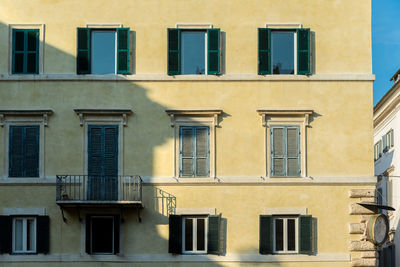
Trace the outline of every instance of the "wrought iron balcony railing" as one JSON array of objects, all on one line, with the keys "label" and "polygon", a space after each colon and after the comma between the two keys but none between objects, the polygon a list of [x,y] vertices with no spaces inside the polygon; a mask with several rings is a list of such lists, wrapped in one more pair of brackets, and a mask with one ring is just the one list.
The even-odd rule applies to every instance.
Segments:
[{"label": "wrought iron balcony railing", "polygon": [[123,205],[142,206],[142,180],[140,176],[103,176],[81,175],[57,175],[56,188],[56,203],[62,206],[75,205]]}]

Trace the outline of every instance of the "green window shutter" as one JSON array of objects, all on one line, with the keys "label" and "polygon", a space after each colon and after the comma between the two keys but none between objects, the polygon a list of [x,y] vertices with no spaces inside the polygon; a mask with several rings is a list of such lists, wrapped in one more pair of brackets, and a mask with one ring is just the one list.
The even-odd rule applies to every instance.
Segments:
[{"label": "green window shutter", "polygon": [[271,150],[271,176],[285,176],[286,174],[286,165],[285,138],[285,128],[283,127],[279,127],[273,126],[275,127],[271,127],[271,139],[270,137],[271,146],[270,144]]},{"label": "green window shutter", "polygon": [[214,29],[207,29],[208,45],[207,59],[208,65],[208,74],[219,74],[220,72],[220,29],[216,28]]},{"label": "green window shutter", "polygon": [[194,167],[195,161],[194,152],[195,154],[194,141],[195,131],[194,127],[180,127],[180,176],[183,177],[193,177],[194,175]]},{"label": "green window shutter", "polygon": [[91,29],[89,28],[78,28],[77,33],[77,74],[90,74],[91,72],[91,54],[90,50],[91,44]]},{"label": "green window shutter", "polygon": [[306,254],[310,255],[314,253],[314,248],[313,243],[315,242],[314,239],[314,235],[312,234],[316,234],[313,230],[313,220],[311,215],[300,215],[299,218],[299,253],[302,254]]},{"label": "green window shutter", "polygon": [[118,200],[118,126],[103,126],[104,139],[103,150],[104,151],[103,160],[103,171],[102,175],[104,176],[104,191],[103,195],[105,200]]},{"label": "green window shutter", "polygon": [[39,177],[39,126],[28,126],[30,127],[25,127],[25,138],[24,142],[25,152],[25,160],[24,158],[25,166],[25,172],[24,176],[27,177]]},{"label": "green window shutter", "polygon": [[102,176],[103,174],[103,131],[102,127],[98,126],[89,125],[88,130],[88,176]]},{"label": "green window shutter", "polygon": [[13,29],[12,36],[13,47],[12,56],[12,74],[39,74],[39,29]]},{"label": "green window shutter", "polygon": [[24,177],[24,161],[25,157],[24,142],[23,143],[24,137],[24,128],[20,126],[10,126],[9,139],[9,177]]},{"label": "green window shutter", "polygon": [[118,215],[114,215],[114,254],[116,254],[120,252],[120,222],[121,224],[120,216]]},{"label": "green window shutter", "polygon": [[209,176],[209,128],[207,127],[196,127],[195,130],[195,149],[196,153],[195,158],[195,175],[196,177],[200,177]]},{"label": "green window shutter", "polygon": [[302,75],[307,75],[311,74],[311,63],[310,42],[310,29],[298,29],[296,30],[297,34],[297,74]]},{"label": "green window shutter", "polygon": [[180,254],[182,253],[182,216],[178,215],[170,215],[169,218],[169,253]]},{"label": "green window shutter", "polygon": [[383,153],[384,152],[386,152],[388,147],[387,146],[387,135],[383,135],[382,138]]},{"label": "green window shutter", "polygon": [[220,255],[221,253],[220,241],[221,235],[220,237],[221,227],[221,214],[217,215],[209,215],[208,220],[208,238],[207,253],[209,254],[213,254]]},{"label": "green window shutter", "polygon": [[180,30],[178,29],[168,29],[168,53],[167,57],[168,64],[167,69],[168,75],[178,75],[181,73],[180,58]]},{"label": "green window shutter", "polygon": [[394,145],[394,131],[392,128],[390,131],[390,143],[391,141],[390,147],[393,147]]},{"label": "green window shutter", "polygon": [[258,31],[258,74],[261,75],[271,74],[271,33],[270,29],[264,28],[259,28]]},{"label": "green window shutter", "polygon": [[264,255],[267,254],[273,254],[273,217],[270,215],[260,215],[259,234],[259,253]]},{"label": "green window shutter", "polygon": [[117,28],[117,73],[120,74],[129,74],[130,66],[130,28]]},{"label": "green window shutter", "polygon": [[286,139],[287,145],[286,143],[287,165],[286,163],[287,169],[287,176],[299,176],[300,174],[300,144],[299,131],[299,127],[286,127]]},{"label": "green window shutter", "polygon": [[10,253],[11,255],[12,249],[12,220],[11,216],[0,216],[0,253]]},{"label": "green window shutter", "polygon": [[50,229],[49,216],[38,216],[37,219],[37,253],[42,253],[47,254],[49,251],[49,237]]}]

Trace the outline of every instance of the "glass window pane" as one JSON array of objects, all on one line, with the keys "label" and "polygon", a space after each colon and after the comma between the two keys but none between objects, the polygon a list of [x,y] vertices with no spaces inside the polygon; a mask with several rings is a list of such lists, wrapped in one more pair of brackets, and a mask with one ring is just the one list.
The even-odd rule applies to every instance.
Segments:
[{"label": "glass window pane", "polygon": [[23,235],[22,237],[23,229],[23,221],[20,219],[16,219],[15,222],[15,227],[14,231],[15,235],[14,234],[15,247],[15,251],[22,251],[23,249]]},{"label": "glass window pane", "polygon": [[185,219],[185,251],[192,251],[193,249],[193,219]]},{"label": "glass window pane", "polygon": [[36,68],[37,63],[36,60],[36,53],[28,53],[27,56],[27,73],[37,73]]},{"label": "glass window pane", "polygon": [[283,249],[283,220],[281,219],[276,219],[275,222],[275,250],[278,251],[282,251]]},{"label": "glass window pane", "polygon": [[16,32],[15,33],[15,51],[24,51],[24,41],[25,33],[22,31],[18,31]]},{"label": "glass window pane", "polygon": [[27,251],[35,251],[36,249],[36,229],[35,220],[33,219],[28,219],[27,222]]},{"label": "glass window pane", "polygon": [[186,31],[188,32],[183,31],[181,37],[181,60],[182,74],[205,74],[205,36],[206,36],[205,32],[194,32]]},{"label": "glass window pane", "polygon": [[92,51],[91,49],[92,55],[92,74],[106,74],[115,73],[115,47],[116,49],[115,31],[92,31]]},{"label": "glass window pane", "polygon": [[24,57],[24,53],[15,53],[14,58],[14,72],[17,73],[22,73],[23,71]]},{"label": "glass window pane", "polygon": [[271,32],[272,40],[272,60],[273,74],[294,74],[294,32]]},{"label": "glass window pane", "polygon": [[288,250],[290,251],[294,251],[295,249],[295,234],[296,236],[295,227],[295,219],[288,219],[287,221],[288,233],[287,238]]},{"label": "glass window pane", "polygon": [[37,32],[33,31],[28,31],[28,51],[36,51],[37,47]]},{"label": "glass window pane", "polygon": [[205,219],[197,219],[197,250],[199,251],[205,250]]},{"label": "glass window pane", "polygon": [[91,220],[92,226],[91,237],[92,253],[113,253],[113,244],[114,234],[113,217],[93,217]]}]

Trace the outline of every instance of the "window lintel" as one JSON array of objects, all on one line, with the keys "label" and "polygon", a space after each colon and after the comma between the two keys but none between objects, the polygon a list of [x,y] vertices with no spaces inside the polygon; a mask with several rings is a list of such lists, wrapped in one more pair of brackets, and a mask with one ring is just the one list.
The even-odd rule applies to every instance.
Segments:
[{"label": "window lintel", "polygon": [[220,109],[201,109],[197,110],[191,109],[187,109],[189,110],[165,110],[166,113],[170,116],[171,120],[171,127],[175,127],[175,118],[178,117],[184,117],[182,116],[189,117],[213,117],[213,125],[214,127],[218,126],[218,115],[220,115],[224,112]]},{"label": "window lintel", "polygon": [[311,110],[272,110],[260,109],[256,111],[258,112],[257,113],[262,116],[262,124],[265,128],[267,121],[267,117],[271,118],[272,117],[289,117],[287,118],[296,117],[303,117],[306,126],[309,126],[309,117],[313,115],[315,111]]},{"label": "window lintel", "polygon": [[53,114],[53,110],[49,109],[44,109],[42,110],[0,110],[0,126],[3,127],[4,125],[5,117],[9,116],[18,117],[32,117],[41,116],[46,127],[48,124],[48,116],[52,115]]},{"label": "window lintel", "polygon": [[121,116],[123,125],[126,126],[127,124],[127,116],[133,114],[133,111],[130,109],[74,109],[75,113],[79,116],[80,120],[80,125],[83,126],[85,117],[90,116]]}]

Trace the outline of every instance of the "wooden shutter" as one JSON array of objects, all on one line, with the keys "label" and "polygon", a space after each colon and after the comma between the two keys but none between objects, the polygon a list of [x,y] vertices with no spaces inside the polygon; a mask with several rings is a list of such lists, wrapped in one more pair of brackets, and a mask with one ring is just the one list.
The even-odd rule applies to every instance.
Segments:
[{"label": "wooden shutter", "polygon": [[195,153],[194,143],[193,138],[194,140],[194,128],[192,127],[180,127],[180,176],[183,177],[190,177],[194,176],[194,151]]},{"label": "wooden shutter", "polygon": [[262,75],[271,74],[271,33],[270,29],[264,28],[259,28],[258,31],[258,74]]},{"label": "wooden shutter", "polygon": [[88,176],[102,176],[103,174],[103,131],[102,127],[89,125],[88,130]]},{"label": "wooden shutter", "polygon": [[310,29],[297,29],[297,74],[304,75],[306,75],[311,74],[311,70],[310,41]]},{"label": "wooden shutter", "polygon": [[116,254],[120,252],[120,222],[121,224],[120,216],[118,215],[114,215],[114,254]]},{"label": "wooden shutter", "polygon": [[120,74],[129,74],[130,66],[130,28],[117,28],[117,73]]},{"label": "wooden shutter", "polygon": [[271,127],[271,137],[270,139],[271,143],[270,148],[271,146],[271,176],[285,176],[286,174],[285,169],[286,171],[285,160],[285,142],[284,138],[285,134],[285,128],[283,127]]},{"label": "wooden shutter", "polygon": [[195,130],[195,149],[196,153],[195,162],[195,176],[198,177],[202,177],[209,176],[209,128],[207,127],[196,127]]},{"label": "wooden shutter", "polygon": [[207,253],[210,254],[215,254],[220,255],[221,253],[220,241],[221,223],[221,214],[217,215],[209,215],[208,220],[208,238]]},{"label": "wooden shutter", "polygon": [[0,216],[0,253],[11,253],[12,251],[12,218],[9,216]]},{"label": "wooden shutter", "polygon": [[180,254],[182,253],[182,216],[178,215],[170,215],[169,218],[169,253]]},{"label": "wooden shutter", "polygon": [[25,152],[25,157],[24,161],[25,165],[25,172],[24,176],[27,177],[39,177],[39,126],[28,126],[30,127],[25,127],[25,138],[24,142]]},{"label": "wooden shutter", "polygon": [[85,251],[87,254],[91,254],[91,217],[90,215],[86,215],[86,219],[85,221],[86,225],[85,238]]},{"label": "wooden shutter", "polygon": [[118,126],[104,126],[102,130],[103,130],[104,139],[103,148],[104,153],[103,157],[103,171],[102,176],[104,176],[104,198],[107,200],[118,200]]},{"label": "wooden shutter", "polygon": [[208,65],[208,74],[219,74],[220,72],[220,29],[216,28],[214,29],[207,29],[208,45],[207,59]]},{"label": "wooden shutter", "polygon": [[393,147],[394,145],[394,131],[392,128],[390,131],[390,147]]},{"label": "wooden shutter", "polygon": [[90,50],[91,44],[91,29],[89,28],[78,28],[77,37],[77,74],[90,74],[91,72],[91,48]]},{"label": "wooden shutter", "polygon": [[313,244],[314,240],[313,231],[313,227],[312,216],[310,215],[300,215],[299,218],[299,253],[302,254],[306,254],[310,255],[313,254]]},{"label": "wooden shutter", "polygon": [[42,253],[47,254],[49,251],[49,241],[50,229],[49,216],[38,216],[37,219],[37,253]]},{"label": "wooden shutter", "polygon": [[273,217],[270,215],[260,215],[259,234],[259,253],[262,254],[273,254]]},{"label": "wooden shutter", "polygon": [[168,53],[167,57],[168,65],[167,69],[168,75],[178,75],[181,73],[180,58],[181,57],[180,52],[180,30],[178,29],[168,29]]},{"label": "wooden shutter", "polygon": [[286,160],[287,172],[287,176],[299,176],[300,174],[300,156],[299,131],[299,127],[286,127],[286,154],[287,158]]},{"label": "wooden shutter", "polygon": [[24,177],[24,160],[25,156],[24,152],[25,152],[23,143],[24,137],[24,128],[20,126],[10,126],[9,141],[9,177]]}]

